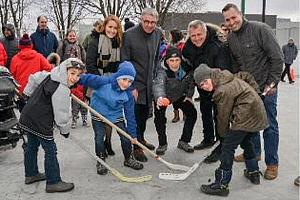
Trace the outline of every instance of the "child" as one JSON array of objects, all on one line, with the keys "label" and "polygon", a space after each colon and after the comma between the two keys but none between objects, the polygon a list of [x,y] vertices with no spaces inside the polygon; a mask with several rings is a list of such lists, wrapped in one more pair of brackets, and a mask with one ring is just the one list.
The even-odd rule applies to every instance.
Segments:
[{"label": "child", "polygon": [[[240,145],[244,150],[246,168],[244,172],[245,177],[249,179],[254,184],[260,184],[260,174],[258,165],[252,144],[250,139],[254,133],[267,128],[268,125],[266,113],[263,102],[257,92],[253,89],[259,87],[257,85],[253,80],[251,85],[255,83],[254,88],[250,86],[247,82],[251,83],[249,80],[246,82],[236,77],[227,70],[222,71],[210,69],[206,64],[202,64],[194,71],[194,78],[198,87],[206,91],[213,92],[212,98],[217,107],[217,123],[218,133],[223,137],[221,158],[220,159],[221,163],[219,167],[215,172],[215,182],[211,184],[201,186],[201,191],[207,194],[213,195],[226,196],[229,194],[229,189],[228,185],[232,176],[232,166],[235,149]],[[250,74],[244,78],[249,79]]]},{"label": "child", "polygon": [[[62,135],[67,138],[69,136],[70,128],[70,112],[69,108],[71,107],[70,92],[70,88],[76,84],[85,68],[82,62],[76,58],[69,58],[51,71],[51,73],[47,72],[39,72],[30,76],[29,81],[24,91],[24,94],[30,97],[21,114],[19,122],[21,130],[22,130],[27,134],[28,142],[24,154],[25,176],[25,184],[30,184],[38,181],[42,181],[46,179],[46,192],[52,193],[55,192],[64,192],[72,190],[75,184],[63,182],[61,179],[59,166],[56,154],[57,154],[56,146],[53,135],[54,123]],[[45,152],[45,174],[38,171],[37,158],[38,148],[40,144]]]},{"label": "child", "polygon": [[166,122],[167,120],[165,116],[166,112],[166,106],[163,105],[164,98],[167,98],[173,104],[177,104],[186,116],[181,138],[178,143],[177,147],[185,151],[190,153],[194,151],[193,147],[188,144],[191,140],[194,125],[196,121],[197,117],[197,112],[193,104],[191,99],[194,93],[194,89],[193,78],[191,74],[186,73],[181,65],[181,54],[180,50],[174,47],[171,47],[167,49],[164,65],[159,70],[153,84],[153,92],[155,101],[154,116],[155,116],[154,121],[157,133],[158,133],[159,146],[156,150],[156,154],[163,155],[167,149]]},{"label": "child", "polygon": [[[134,112],[134,99],[129,88],[135,78],[136,72],[133,66],[130,62],[125,61],[119,65],[118,71],[110,76],[101,76],[90,74],[82,75],[80,79],[80,83],[87,87],[91,87],[94,91],[91,98],[90,106],[120,128],[129,133],[132,137],[136,139],[136,124]],[[95,135],[95,152],[98,157],[105,161],[105,147],[104,142],[105,128],[106,124],[102,122],[99,118],[92,116],[92,124]],[[132,152],[132,146],[129,140],[120,134],[122,150],[125,158],[124,165],[133,169],[138,170],[142,169],[143,165],[135,160],[131,154]],[[107,169],[99,162],[97,162],[97,173],[101,175],[107,174]]]}]

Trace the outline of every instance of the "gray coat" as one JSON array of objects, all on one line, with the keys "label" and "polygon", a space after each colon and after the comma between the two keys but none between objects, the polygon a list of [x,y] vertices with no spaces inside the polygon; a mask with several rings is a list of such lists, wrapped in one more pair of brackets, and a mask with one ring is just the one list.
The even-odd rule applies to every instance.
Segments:
[{"label": "gray coat", "polygon": [[230,34],[228,39],[230,50],[232,51],[233,57],[237,63],[238,71],[244,71],[248,72],[253,75],[261,90],[264,90],[265,85],[269,85],[273,82],[277,84],[280,80],[283,64],[283,55],[280,47],[271,28],[267,25],[263,23],[257,22],[248,22],[245,18],[242,26],[239,30]]},{"label": "gray coat", "polygon": [[298,53],[297,46],[294,44],[291,45],[287,44],[283,46],[282,49],[284,57],[284,62],[287,64],[292,64],[293,62],[296,58]]},{"label": "gray coat", "polygon": [[156,28],[152,34],[146,34],[143,30],[141,23],[125,32],[123,40],[123,44],[121,48],[121,61],[131,61],[135,68],[137,73],[133,85],[134,88],[138,90],[138,95],[137,104],[141,104],[151,106],[152,98],[152,84],[157,65],[159,64],[159,54],[160,40],[162,33],[160,29]]}]

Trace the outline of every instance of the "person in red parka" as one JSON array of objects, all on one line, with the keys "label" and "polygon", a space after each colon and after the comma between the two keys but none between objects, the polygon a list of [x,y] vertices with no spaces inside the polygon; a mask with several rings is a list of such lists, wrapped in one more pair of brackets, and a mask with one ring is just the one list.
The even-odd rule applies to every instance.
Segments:
[{"label": "person in red parka", "polygon": [[0,41],[0,66],[5,66],[7,61],[7,55],[4,47],[2,43]]},{"label": "person in red parka", "polygon": [[[28,81],[28,79],[30,75],[40,71],[47,71],[51,72],[52,66],[48,61],[47,59],[43,57],[43,55],[32,49],[33,45],[31,40],[28,34],[25,33],[21,39],[19,41],[19,46],[20,52],[17,53],[12,59],[10,67],[10,70],[14,78],[20,86],[18,89],[19,89],[19,93],[22,94],[25,87]],[[19,110],[21,111],[24,105],[26,105],[20,102],[19,106]]]}]

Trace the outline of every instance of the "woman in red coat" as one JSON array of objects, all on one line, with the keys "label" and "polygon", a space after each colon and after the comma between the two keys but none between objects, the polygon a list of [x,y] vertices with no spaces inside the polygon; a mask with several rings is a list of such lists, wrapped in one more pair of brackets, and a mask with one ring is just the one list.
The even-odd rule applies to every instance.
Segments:
[{"label": "woman in red coat", "polygon": [[7,55],[4,47],[2,43],[0,41],[0,66],[5,66],[7,61]]}]

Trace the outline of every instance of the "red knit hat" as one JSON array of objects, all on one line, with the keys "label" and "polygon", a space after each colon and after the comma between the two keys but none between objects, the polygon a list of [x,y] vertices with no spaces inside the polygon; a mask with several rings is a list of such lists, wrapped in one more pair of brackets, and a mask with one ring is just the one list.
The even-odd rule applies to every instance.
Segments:
[{"label": "red knit hat", "polygon": [[31,48],[32,46],[32,42],[28,34],[26,33],[24,34],[23,34],[22,38],[20,38],[19,42],[19,46],[20,50],[22,48]]}]

